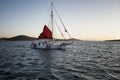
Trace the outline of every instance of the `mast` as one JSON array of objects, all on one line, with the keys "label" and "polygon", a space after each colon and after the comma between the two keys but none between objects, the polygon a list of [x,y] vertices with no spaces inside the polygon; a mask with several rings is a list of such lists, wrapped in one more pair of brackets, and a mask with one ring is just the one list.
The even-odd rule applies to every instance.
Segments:
[{"label": "mast", "polygon": [[52,33],[52,41],[54,41],[54,37],[53,30],[53,2],[51,2],[51,21]]}]

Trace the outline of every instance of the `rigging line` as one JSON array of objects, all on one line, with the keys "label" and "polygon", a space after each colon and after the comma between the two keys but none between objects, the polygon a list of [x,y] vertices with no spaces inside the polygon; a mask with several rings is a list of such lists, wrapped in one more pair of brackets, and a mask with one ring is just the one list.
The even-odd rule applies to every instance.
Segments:
[{"label": "rigging line", "polygon": [[65,37],[62,32],[55,19],[54,20],[54,21],[59,31],[64,39],[65,39]]},{"label": "rigging line", "polygon": [[63,23],[62,19],[61,18],[58,13],[56,8],[54,4],[53,6],[58,17],[63,26],[65,30],[65,32],[67,32],[70,39],[71,37],[64,24]]},{"label": "rigging line", "polygon": [[53,23],[53,2],[51,2],[51,21],[52,33],[53,38],[52,41],[54,41],[54,33],[53,28],[54,30],[53,26],[54,28]]}]

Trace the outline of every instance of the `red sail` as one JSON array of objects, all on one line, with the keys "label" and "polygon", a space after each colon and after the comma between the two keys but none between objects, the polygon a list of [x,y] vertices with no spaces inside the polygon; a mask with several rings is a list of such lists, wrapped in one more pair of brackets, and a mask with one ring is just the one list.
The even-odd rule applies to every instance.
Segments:
[{"label": "red sail", "polygon": [[52,33],[50,29],[45,25],[42,33],[40,34],[39,39],[52,39]]}]

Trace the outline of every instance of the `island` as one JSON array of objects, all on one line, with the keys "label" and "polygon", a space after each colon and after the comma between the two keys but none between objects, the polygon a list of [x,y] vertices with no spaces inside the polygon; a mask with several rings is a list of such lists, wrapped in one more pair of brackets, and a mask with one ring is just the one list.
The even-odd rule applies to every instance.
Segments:
[{"label": "island", "polygon": [[104,40],[107,41],[118,41],[116,42],[120,41],[120,39],[115,39],[117,40]]},{"label": "island", "polygon": [[31,40],[37,40],[37,38],[24,35],[19,35],[14,37],[8,38],[4,38],[6,37],[0,38],[0,41],[20,41],[29,40],[33,39]]},{"label": "island", "polygon": [[[0,41],[25,41],[34,40],[38,40],[38,38],[28,36],[24,35],[17,35],[19,36],[15,36],[10,38],[6,38],[4,37],[0,38]],[[73,38],[69,38],[71,39],[55,39],[55,41],[81,41],[81,40]]]}]

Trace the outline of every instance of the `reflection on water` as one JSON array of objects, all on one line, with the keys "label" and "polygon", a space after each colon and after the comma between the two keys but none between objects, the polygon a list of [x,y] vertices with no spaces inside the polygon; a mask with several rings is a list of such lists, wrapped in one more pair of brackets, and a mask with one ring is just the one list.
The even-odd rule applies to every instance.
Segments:
[{"label": "reflection on water", "polygon": [[72,44],[71,45],[66,47],[66,50],[35,50],[30,48],[30,42],[24,41],[18,41],[8,42],[6,41],[2,42],[1,40],[0,45],[0,80],[120,80],[120,42],[91,42],[77,41]]}]

